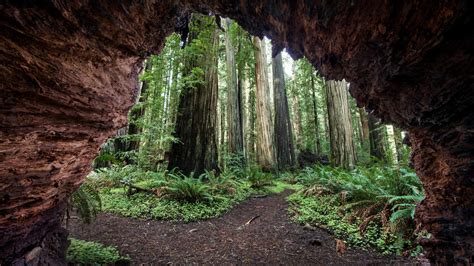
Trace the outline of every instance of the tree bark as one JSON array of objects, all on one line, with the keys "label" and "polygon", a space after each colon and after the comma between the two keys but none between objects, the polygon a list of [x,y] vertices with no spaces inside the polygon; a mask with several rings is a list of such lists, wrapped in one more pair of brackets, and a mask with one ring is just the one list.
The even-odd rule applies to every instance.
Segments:
[{"label": "tree bark", "polygon": [[[140,140],[138,134],[142,133],[141,132],[140,119],[144,116],[145,110],[145,106],[142,104],[144,103],[149,84],[146,80],[143,80],[140,89],[136,104],[140,106],[131,109],[130,114],[130,122],[128,128],[128,135],[135,135],[128,143],[127,150],[130,151],[139,150]],[[151,70],[151,60],[146,60],[144,72],[147,72]]]},{"label": "tree bark", "polygon": [[371,114],[368,114],[369,140],[370,138],[370,155],[382,161],[386,161],[385,155],[385,151],[383,143],[383,135],[381,131],[381,129],[380,120]]},{"label": "tree bark", "polygon": [[[173,143],[170,154],[170,159],[168,169],[178,168],[183,174],[188,175],[192,172],[197,176],[207,170],[214,170],[218,171],[218,159],[216,133],[218,91],[217,68],[217,63],[218,31],[214,27],[211,29],[205,27],[211,24],[202,19],[198,18],[191,22],[196,24],[200,31],[211,30],[209,39],[204,41],[211,43],[207,49],[198,53],[194,51],[185,64],[184,75],[192,75],[192,70],[197,67],[202,68],[204,73],[203,82],[199,82],[193,87],[185,87],[181,93],[175,132],[175,136],[179,139],[179,142]],[[190,32],[189,41],[190,45],[199,32]]]},{"label": "tree bark", "polygon": [[296,147],[297,151],[302,149],[302,132],[303,132],[301,123],[302,117],[300,105],[300,100],[297,94],[298,93],[293,93],[292,98],[293,115],[294,119],[293,118],[294,123],[294,127]]},{"label": "tree bark", "polygon": [[310,72],[311,90],[312,99],[313,107],[314,122],[315,128],[316,148],[316,154],[319,155],[321,154],[320,130],[319,125],[318,116],[318,112],[316,95],[316,91],[314,79],[313,69],[311,65],[307,65],[311,68],[309,68]]},{"label": "tree bark", "polygon": [[281,52],[272,59],[273,80],[275,115],[274,131],[277,162],[277,166],[279,170],[285,170],[293,167],[296,163],[292,132],[292,126],[290,120],[288,101],[285,87],[285,83],[282,59]]},{"label": "tree bark", "polygon": [[386,125],[385,127],[387,132],[387,136],[388,148],[390,149],[391,159],[391,163],[394,164],[398,164],[398,153],[396,145],[396,142],[394,134],[394,127],[391,125]]},{"label": "tree bark", "polygon": [[265,51],[262,46],[262,41],[257,37],[253,37],[254,52],[255,60],[256,100],[256,155],[257,163],[265,170],[272,170],[275,165],[275,158],[273,146],[273,141],[271,103],[268,81],[268,77],[266,71],[266,67]]},{"label": "tree bark", "polygon": [[248,123],[249,127],[248,138],[248,155],[249,161],[256,161],[256,106],[256,102],[255,89],[249,87],[248,102]]},{"label": "tree bark", "polygon": [[359,113],[360,121],[362,129],[362,138],[364,141],[369,139],[369,128],[367,114],[363,107],[358,109]]},{"label": "tree bark", "polygon": [[242,109],[241,100],[242,96],[241,87],[237,79],[237,72],[234,52],[234,46],[230,34],[231,19],[225,19],[225,37],[226,59],[227,81],[227,112],[228,134],[227,133],[228,141],[228,153],[243,157],[243,142],[242,119]]},{"label": "tree bark", "polygon": [[353,131],[351,114],[349,109],[347,87],[347,83],[344,81],[337,81],[331,80],[327,82],[326,91],[329,126],[329,130],[331,149],[331,160],[334,165],[342,167],[346,169],[353,169],[356,163],[356,159],[353,142]]}]

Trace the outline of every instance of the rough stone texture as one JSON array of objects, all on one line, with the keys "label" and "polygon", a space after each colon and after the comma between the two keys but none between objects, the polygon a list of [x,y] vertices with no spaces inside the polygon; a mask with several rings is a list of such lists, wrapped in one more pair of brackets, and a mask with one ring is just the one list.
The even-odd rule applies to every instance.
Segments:
[{"label": "rough stone texture", "polygon": [[[431,238],[422,242],[431,260],[443,264],[472,264],[473,248],[474,178],[474,121],[473,54],[474,41],[473,2],[468,0],[438,1],[428,0],[414,1],[325,1],[188,0],[174,1],[131,0],[126,2],[81,0],[75,1],[45,1],[1,1],[0,6],[0,20],[2,31],[0,43],[0,263],[7,264],[27,256],[44,241],[54,242],[47,236],[57,229],[62,204],[90,170],[90,164],[102,143],[126,122],[126,114],[137,92],[137,75],[147,54],[159,52],[165,36],[171,33],[183,14],[193,9],[206,13],[210,11],[236,19],[244,28],[259,36],[266,35],[276,41],[274,48],[287,47],[294,57],[305,55],[328,79],[347,79],[351,84],[351,93],[359,103],[386,121],[393,122],[410,131],[415,167],[425,186],[427,197],[418,208],[417,218],[432,234]],[[54,249],[60,250],[62,245],[47,245]],[[60,251],[55,259],[62,260]]]}]

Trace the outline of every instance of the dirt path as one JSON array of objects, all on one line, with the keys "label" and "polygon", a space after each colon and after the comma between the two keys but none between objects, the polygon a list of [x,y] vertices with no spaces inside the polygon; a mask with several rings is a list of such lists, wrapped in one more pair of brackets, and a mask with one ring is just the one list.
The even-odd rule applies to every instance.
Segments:
[{"label": "dirt path", "polygon": [[[219,265],[238,264],[304,265],[313,264],[321,265],[334,264],[366,265],[411,264],[411,261],[400,258],[383,256],[373,252],[356,249],[349,249],[341,256],[336,253],[334,237],[322,230],[308,230],[290,221],[286,210],[287,206],[285,199],[289,192],[262,198],[251,198],[221,217],[199,222],[185,224],[159,221],[145,221],[123,217],[111,214],[101,214],[95,223],[86,227],[71,221],[69,229],[72,236],[80,239],[96,241],[109,245],[117,246],[121,253],[129,255],[134,265],[143,263],[156,265],[161,264],[215,264]],[[248,225],[244,225],[247,221],[259,215]]]}]

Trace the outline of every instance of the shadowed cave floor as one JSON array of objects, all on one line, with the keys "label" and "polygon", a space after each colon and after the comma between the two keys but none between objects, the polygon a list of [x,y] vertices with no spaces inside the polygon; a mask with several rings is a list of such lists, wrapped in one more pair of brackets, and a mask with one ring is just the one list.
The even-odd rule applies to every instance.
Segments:
[{"label": "shadowed cave floor", "polygon": [[[71,236],[81,239],[95,241],[108,245],[114,245],[119,249],[122,255],[129,255],[132,260],[132,266],[144,263],[156,265],[173,264],[237,264],[306,265],[310,264],[323,265],[333,264],[342,265],[412,265],[417,263],[411,260],[399,257],[382,255],[376,252],[353,248],[349,248],[340,256],[336,251],[334,237],[322,229],[309,230],[291,221],[287,213],[288,203],[284,200],[290,191],[262,198],[251,198],[220,217],[198,222],[184,224],[164,221],[147,221],[123,217],[118,215],[105,213],[99,215],[97,220],[91,225],[82,225],[76,219],[71,220],[68,228]],[[246,226],[246,222],[258,215],[260,216]]]}]

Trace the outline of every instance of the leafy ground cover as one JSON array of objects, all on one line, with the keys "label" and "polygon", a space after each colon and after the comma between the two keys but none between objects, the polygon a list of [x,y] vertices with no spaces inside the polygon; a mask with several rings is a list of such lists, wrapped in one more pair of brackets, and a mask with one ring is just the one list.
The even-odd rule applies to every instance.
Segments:
[{"label": "leafy ground cover", "polygon": [[69,247],[67,251],[67,261],[69,264],[90,265],[126,265],[130,263],[130,258],[125,256],[121,256],[119,252],[115,247],[111,246],[105,246],[99,243],[88,241],[81,240],[73,238],[69,238],[70,243]]},{"label": "leafy ground cover", "polygon": [[381,166],[367,167],[369,168],[360,167],[351,172],[329,167],[317,166],[313,168],[308,168],[298,174],[287,178],[291,182],[303,185],[305,187],[287,198],[290,203],[289,210],[295,220],[301,224],[318,226],[329,230],[337,237],[343,239],[351,245],[362,247],[373,247],[385,253],[406,254],[416,255],[421,252],[421,248],[415,244],[416,237],[423,233],[415,231],[414,214],[416,204],[423,199],[423,190],[416,174],[411,169]]},{"label": "leafy ground cover", "polygon": [[[190,176],[185,176],[177,172],[158,172],[144,171],[131,166],[115,167],[101,170],[89,176],[87,181],[83,186],[88,187],[87,191],[91,191],[90,187],[95,187],[100,196],[101,206],[103,211],[120,214],[124,216],[145,219],[167,220],[188,222],[206,219],[218,216],[226,212],[239,203],[253,195],[261,196],[273,193],[279,193],[287,189],[299,189],[304,187],[300,184],[290,184],[274,178],[272,174],[264,173],[253,167],[225,171],[218,176],[211,172],[207,172],[198,177]],[[87,210],[92,206],[97,206],[98,204],[89,203],[85,200],[78,203],[88,203],[85,208],[78,204],[78,210]],[[87,211],[81,211],[87,215]]]}]

